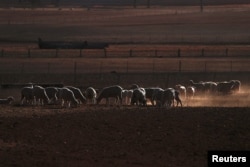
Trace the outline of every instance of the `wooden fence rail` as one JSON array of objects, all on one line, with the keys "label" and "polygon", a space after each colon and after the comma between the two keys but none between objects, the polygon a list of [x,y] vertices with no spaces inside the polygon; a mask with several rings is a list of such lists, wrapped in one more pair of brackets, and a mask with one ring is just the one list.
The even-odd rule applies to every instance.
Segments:
[{"label": "wooden fence rail", "polygon": [[19,58],[23,57],[34,58],[65,58],[70,57],[74,58],[78,57],[85,58],[113,58],[138,57],[153,58],[158,57],[162,58],[181,57],[187,58],[200,57],[250,57],[250,47],[242,48],[244,47],[236,47],[232,48],[221,48],[217,49],[207,48],[188,48],[180,49],[182,48],[166,49],[150,49],[146,50],[132,49],[123,50],[109,49],[110,48],[104,49],[79,49],[81,50],[75,49],[20,49],[16,50],[6,49],[1,49],[0,56],[7,58]]},{"label": "wooden fence rail", "polygon": [[0,74],[12,73],[21,74],[30,73],[37,74],[35,73],[46,74],[60,74],[89,73],[107,73],[111,72],[120,73],[134,73],[140,72],[151,73],[174,72],[250,72],[249,63],[250,63],[250,59],[240,60],[221,60],[213,59],[209,60],[205,59],[197,59],[199,60],[191,59],[164,59],[160,58],[148,59],[135,58],[131,59],[130,58],[112,59],[84,59],[57,58],[53,59],[20,59],[13,61],[15,59],[2,59],[0,62]]}]

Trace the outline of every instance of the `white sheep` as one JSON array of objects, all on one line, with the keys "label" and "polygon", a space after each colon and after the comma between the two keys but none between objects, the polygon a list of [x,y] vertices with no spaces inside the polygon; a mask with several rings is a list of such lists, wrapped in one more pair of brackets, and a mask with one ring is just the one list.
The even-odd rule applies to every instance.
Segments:
[{"label": "white sheep", "polygon": [[232,80],[228,82],[233,82],[234,84],[232,88],[232,91],[236,92],[240,92],[241,82],[242,81],[236,80]]},{"label": "white sheep", "polygon": [[191,86],[190,86],[188,87],[187,88],[187,97],[188,101],[189,99],[193,99],[195,94],[195,87]]},{"label": "white sheep", "polygon": [[28,87],[23,87],[21,90],[21,98],[20,102],[21,100],[20,104],[23,105],[25,100],[26,104],[33,104],[34,97],[33,92],[33,86],[26,86]]},{"label": "white sheep", "polygon": [[186,93],[187,95],[186,91],[187,93],[186,88],[186,87],[182,85],[178,84],[176,85],[175,86],[175,90],[179,91],[180,95],[180,97],[183,97],[181,98],[186,99]]},{"label": "white sheep", "polygon": [[5,99],[0,99],[0,104],[5,104],[9,105],[12,104],[13,100],[14,102],[14,97],[10,96]]},{"label": "white sheep", "polygon": [[86,99],[86,98],[82,93],[80,89],[72,86],[66,86],[66,88],[70,89],[74,94],[75,98],[79,101],[79,103],[85,104],[87,100]]},{"label": "white sheep", "polygon": [[158,89],[158,90],[154,92],[153,97],[153,101],[157,102],[156,103],[155,105],[159,107],[163,106],[165,102],[164,101],[164,97],[163,99],[164,94],[164,90],[162,89]]},{"label": "white sheep", "polygon": [[75,106],[73,107],[77,107],[77,106],[79,103],[77,99],[75,97],[73,91],[72,91],[69,89],[65,87],[63,88],[58,89],[57,96],[58,98],[61,102],[62,107],[67,104],[68,108],[72,107],[71,106],[71,104]]},{"label": "white sheep", "polygon": [[162,99],[163,103],[162,105],[166,105],[168,107],[174,106],[175,92],[176,91],[172,88],[167,88],[169,89],[164,90],[163,101]]},{"label": "white sheep", "polygon": [[34,105],[35,104],[39,104],[37,105],[41,104],[39,105],[49,104],[49,99],[45,90],[45,88],[36,85],[36,86],[33,87]]},{"label": "white sheep", "polygon": [[133,94],[133,90],[132,89],[128,90],[127,89],[123,89],[122,92],[122,99],[125,105],[129,105],[131,103],[131,99]]},{"label": "white sheep", "polygon": [[216,93],[217,89],[217,83],[216,83],[212,81],[205,81],[207,82],[200,81],[200,84],[201,82],[204,86],[204,92],[208,94],[212,94]]},{"label": "white sheep", "polygon": [[146,97],[146,92],[144,88],[137,88],[133,90],[133,94],[131,100],[131,105],[135,105],[134,104],[138,105],[142,105],[146,106],[147,102]]},{"label": "white sheep", "polygon": [[127,105],[127,103],[128,99],[127,101],[128,97],[127,99],[128,90],[124,89],[122,91],[122,103],[126,105]]},{"label": "white sheep", "polygon": [[175,99],[177,103],[177,107],[180,103],[181,108],[182,106],[182,102],[180,98],[180,94],[179,91],[175,90],[174,91],[175,95]]},{"label": "white sheep", "polygon": [[151,104],[154,106],[155,105],[154,102],[154,100],[155,102],[154,97],[157,93],[159,91],[164,90],[162,88],[156,87],[151,87],[149,88],[145,88],[146,94],[146,98],[150,100]]},{"label": "white sheep", "polygon": [[122,101],[122,92],[123,88],[122,87],[118,85],[113,85],[115,86],[106,87],[101,90],[97,98],[97,104],[99,104],[104,97],[106,100],[106,104],[110,103],[109,102],[110,97],[111,98],[115,98],[117,103],[118,101],[121,105]]},{"label": "white sheep", "polygon": [[217,92],[223,94],[228,94],[233,93],[236,89],[239,90],[238,85],[239,87],[238,83],[239,85],[238,81],[237,83],[233,80],[229,81],[230,82],[226,81],[225,81],[217,83]]},{"label": "white sheep", "polygon": [[205,91],[205,86],[203,82],[196,83],[192,80],[190,80],[190,84],[192,84],[189,86],[194,86],[196,90],[196,93],[201,94],[203,94]]},{"label": "white sheep", "polygon": [[85,94],[87,101],[90,101],[90,103],[95,104],[96,104],[96,99],[97,95],[96,91],[93,87],[89,87],[85,90]]},{"label": "white sheep", "polygon": [[58,99],[57,95],[56,95],[58,91],[58,88],[56,87],[46,87],[45,90],[47,95],[50,100],[51,103],[56,103]]},{"label": "white sheep", "polygon": [[174,100],[176,100],[177,104],[178,107],[179,103],[182,107],[182,102],[180,98],[179,97],[179,92],[176,90],[172,88],[169,88],[164,91],[163,100],[164,98],[163,102],[167,105],[165,106],[169,107],[173,106],[174,108]]}]

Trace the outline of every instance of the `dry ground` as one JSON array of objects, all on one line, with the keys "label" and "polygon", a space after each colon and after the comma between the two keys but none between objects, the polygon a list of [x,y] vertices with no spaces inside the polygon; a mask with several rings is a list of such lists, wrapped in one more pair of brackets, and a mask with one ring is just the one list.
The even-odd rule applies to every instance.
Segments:
[{"label": "dry ground", "polygon": [[115,107],[95,106],[83,107],[72,109],[60,109],[51,106],[47,107],[31,107],[9,106],[1,106],[0,119],[0,163],[4,166],[103,166],[177,166],[182,167],[191,166],[198,167],[207,165],[207,150],[250,150],[250,131],[249,108],[239,108],[233,107],[229,108],[221,107],[191,107],[168,109],[170,110],[148,107]]}]

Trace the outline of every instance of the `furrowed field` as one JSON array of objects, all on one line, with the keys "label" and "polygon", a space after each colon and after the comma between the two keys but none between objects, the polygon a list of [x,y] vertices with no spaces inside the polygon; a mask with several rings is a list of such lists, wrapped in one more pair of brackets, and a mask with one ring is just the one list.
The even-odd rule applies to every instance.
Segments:
[{"label": "furrowed field", "polygon": [[[0,98],[12,96],[16,99],[12,105],[0,105],[0,166],[138,166],[174,166],[181,167],[192,166],[196,167],[207,166],[207,150],[250,150],[250,119],[249,114],[250,90],[249,86],[250,22],[250,5],[231,5],[229,6],[207,6],[201,14],[199,7],[159,7],[131,9],[127,7],[97,8],[86,9],[82,8],[46,8],[22,9],[18,8],[0,9],[0,80],[1,84]],[[190,78],[195,81],[228,81],[234,79],[240,80],[242,84],[240,92],[235,94],[197,97],[189,101],[183,99],[183,107],[165,108],[150,106],[142,107],[122,105],[81,105],[76,108],[67,108],[56,105],[36,106],[20,105],[20,95],[21,86],[30,82],[38,84],[60,84],[76,86],[84,90],[89,86],[100,89],[106,86],[118,84],[127,89],[132,84],[136,83],[143,87],[159,86],[163,88],[172,87],[177,84],[188,86]],[[50,41],[77,41],[106,42],[110,44],[107,49],[83,50],[60,49],[44,50],[38,48],[38,37]]]}]

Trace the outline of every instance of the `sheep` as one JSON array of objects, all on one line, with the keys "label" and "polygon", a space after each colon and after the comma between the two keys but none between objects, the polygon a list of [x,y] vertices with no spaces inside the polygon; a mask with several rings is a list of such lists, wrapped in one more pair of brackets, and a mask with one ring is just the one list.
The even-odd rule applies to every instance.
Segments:
[{"label": "sheep", "polygon": [[72,86],[67,86],[66,88],[70,89],[74,94],[75,98],[79,101],[79,103],[85,104],[87,102],[86,98],[82,93],[80,89]]},{"label": "sheep", "polygon": [[190,86],[188,87],[187,88],[187,99],[193,99],[195,94],[195,87],[191,86]]},{"label": "sheep", "polygon": [[131,90],[136,89],[140,87],[136,84],[132,84],[130,87],[130,89],[133,89]]},{"label": "sheep", "polygon": [[240,91],[241,83],[239,80],[232,80],[228,81],[225,81],[217,83],[217,92],[219,93],[226,94],[235,93],[233,92],[238,92]]},{"label": "sheep", "polygon": [[133,90],[133,94],[131,100],[131,105],[135,105],[134,104],[138,105],[142,105],[146,106],[146,101],[147,103],[146,98],[146,92],[144,88],[138,88]]},{"label": "sheep", "polygon": [[33,91],[33,86],[26,86],[28,87],[23,87],[21,90],[21,98],[20,102],[21,100],[20,104],[22,105],[24,104],[24,100],[25,100],[27,104],[33,104],[33,98],[34,100]]},{"label": "sheep", "polygon": [[166,103],[167,107],[171,107],[171,105],[174,106],[174,100],[176,100],[177,104],[178,107],[179,102],[182,108],[182,102],[180,98],[179,97],[179,92],[176,90],[172,88],[169,88],[165,90],[164,93],[163,98],[163,102]]},{"label": "sheep", "polygon": [[159,89],[159,90],[154,92],[153,97],[153,101],[156,101],[156,106],[158,106],[159,107],[164,105],[164,103],[165,103],[163,98],[164,94],[164,90],[163,89]]},{"label": "sheep", "polygon": [[217,83],[216,83],[212,81],[207,81],[205,82],[201,81],[200,84],[201,82],[204,86],[204,92],[207,93],[211,94],[216,93],[217,89]]},{"label": "sheep", "polygon": [[128,90],[124,90],[126,89],[122,90],[122,104],[123,102],[126,106],[127,104],[128,99],[127,101],[128,98],[127,95],[128,94]]},{"label": "sheep", "polygon": [[233,82],[234,83],[232,89],[231,87],[232,91],[236,92],[240,92],[241,82],[242,81],[236,80],[232,80],[228,82]]},{"label": "sheep", "polygon": [[205,86],[203,82],[197,83],[193,82],[193,80],[190,80],[191,86],[194,86],[196,88],[196,92],[199,93],[204,93],[205,89]]},{"label": "sheep", "polygon": [[154,106],[155,105],[154,102],[154,95],[157,94],[158,90],[159,91],[164,89],[157,87],[153,87],[151,88],[145,88],[146,94],[146,98],[150,100],[151,104]]},{"label": "sheep", "polygon": [[186,93],[187,95],[186,91],[186,87],[182,85],[178,84],[179,85],[175,85],[175,90],[179,91],[180,92],[180,96],[184,98],[185,100],[186,98]]},{"label": "sheep", "polygon": [[48,104],[49,104],[49,99],[45,90],[46,89],[40,86],[34,86],[33,89],[34,103],[35,105],[37,101],[39,105],[40,102],[41,105]]},{"label": "sheep", "polygon": [[92,87],[88,87],[85,91],[85,95],[88,102],[88,100],[93,104],[95,104],[96,103],[96,99],[97,95],[96,90]]},{"label": "sheep", "polygon": [[58,91],[58,88],[56,87],[46,87],[45,90],[47,95],[51,102],[52,104],[52,102],[55,103],[57,102],[58,98],[56,95]]},{"label": "sheep", "polygon": [[164,90],[163,94],[162,105],[166,105],[167,107],[171,107],[173,105],[174,107],[175,92],[176,91],[172,88],[167,88],[169,89]]},{"label": "sheep", "polygon": [[220,93],[225,94],[229,94],[233,92],[235,82],[233,81],[227,82],[229,81],[225,81],[217,83],[217,92]]},{"label": "sheep", "polygon": [[5,99],[0,99],[0,104],[4,104],[11,105],[14,100],[14,97],[10,96]]},{"label": "sheep", "polygon": [[177,107],[179,103],[180,104],[182,108],[182,102],[180,98],[180,94],[179,91],[175,90],[174,91],[175,95],[175,99],[177,103]]},{"label": "sheep", "polygon": [[63,88],[58,89],[57,96],[60,101],[61,101],[61,105],[63,108],[64,104],[68,103],[66,104],[68,104],[68,108],[70,108],[72,103],[73,106],[74,104],[74,108],[75,106],[76,108],[79,103],[77,99],[75,97],[73,91],[72,91],[69,89],[65,87]]},{"label": "sheep", "polygon": [[121,86],[117,85],[112,85],[114,86],[105,87],[101,90],[97,98],[97,104],[99,104],[104,97],[106,100],[106,104],[110,103],[109,102],[109,98],[116,98],[117,103],[119,100],[120,105],[122,102],[122,92],[123,88]]}]

